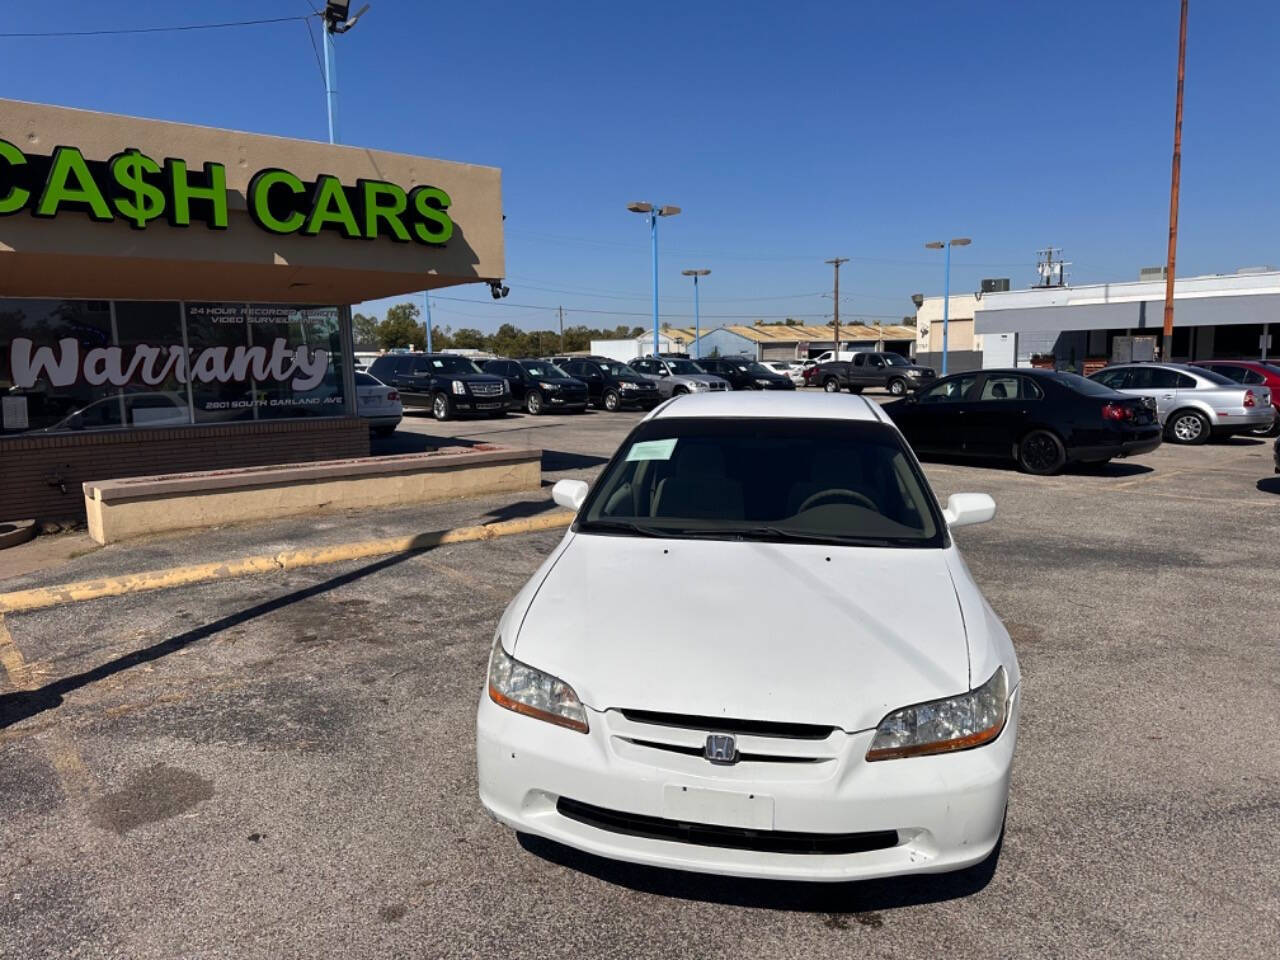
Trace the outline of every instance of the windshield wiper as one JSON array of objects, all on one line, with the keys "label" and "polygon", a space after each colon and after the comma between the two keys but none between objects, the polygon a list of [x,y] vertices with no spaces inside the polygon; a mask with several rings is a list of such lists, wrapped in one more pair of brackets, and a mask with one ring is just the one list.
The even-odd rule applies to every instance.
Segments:
[{"label": "windshield wiper", "polygon": [[844,545],[849,546],[885,547],[898,546],[915,542],[902,538],[888,538],[853,535],[830,534],[792,530],[774,526],[763,526],[739,529],[733,532],[744,539],[761,540],[774,540]]},{"label": "windshield wiper", "polygon": [[578,528],[580,532],[591,532],[595,531],[608,532],[627,532],[649,537],[666,537],[671,535],[669,532],[646,526],[633,521],[610,519],[608,520],[587,520],[579,523]]}]

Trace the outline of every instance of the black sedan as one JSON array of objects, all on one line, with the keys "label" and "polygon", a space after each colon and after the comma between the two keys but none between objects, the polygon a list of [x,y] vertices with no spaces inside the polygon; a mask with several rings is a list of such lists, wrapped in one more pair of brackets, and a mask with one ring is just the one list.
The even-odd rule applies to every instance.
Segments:
[{"label": "black sedan", "polygon": [[897,424],[917,453],[1015,460],[1025,472],[1041,475],[1057,473],[1069,462],[1100,465],[1115,457],[1126,457],[1150,452],[1161,444],[1161,429],[1151,405],[1143,399],[1122,394],[1077,375],[1034,369],[976,371],[949,376],[906,398],[884,405],[884,411]]},{"label": "black sedan", "polygon": [[588,406],[588,388],[584,382],[572,377],[551,362],[530,358],[511,360],[499,358],[486,362],[483,368],[486,373],[505,378],[510,387],[513,407],[522,408],[530,415],[538,415],[551,410],[565,410],[581,413]]}]

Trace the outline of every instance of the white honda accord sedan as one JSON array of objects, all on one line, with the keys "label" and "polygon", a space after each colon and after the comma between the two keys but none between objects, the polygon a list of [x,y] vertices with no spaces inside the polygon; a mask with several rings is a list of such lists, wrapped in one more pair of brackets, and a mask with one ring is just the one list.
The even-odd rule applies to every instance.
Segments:
[{"label": "white honda accord sedan", "polygon": [[842,395],[685,395],[658,407],[628,436],[590,491],[582,481],[561,480],[553,490],[555,501],[578,511],[572,528],[506,610],[498,625],[477,717],[478,782],[487,811],[515,829],[602,856],[663,867],[747,877],[835,881],[966,868],[987,859],[1001,838],[1017,730],[1020,672],[1008,634],[981,594],[949,534],[949,528],[991,519],[995,503],[983,494],[954,494],[941,509],[904,438],[874,403]]}]

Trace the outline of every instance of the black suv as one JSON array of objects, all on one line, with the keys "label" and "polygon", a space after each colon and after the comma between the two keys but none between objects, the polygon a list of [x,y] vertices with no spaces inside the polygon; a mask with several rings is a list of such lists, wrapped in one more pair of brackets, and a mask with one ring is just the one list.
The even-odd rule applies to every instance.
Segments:
[{"label": "black suv", "polygon": [[470,360],[459,356],[443,354],[404,353],[383,355],[375,359],[368,369],[370,375],[399,391],[404,406],[430,408],[436,420],[447,420],[459,414],[474,413],[496,417],[505,415],[510,399],[507,383],[501,378],[482,373]]},{"label": "black suv", "polygon": [[795,385],[790,378],[780,374],[747,357],[701,357],[695,362],[709,373],[715,374],[729,381],[733,390],[795,390]]},{"label": "black suv", "polygon": [[626,364],[604,357],[589,357],[569,358],[560,365],[568,374],[584,382],[587,386],[590,402],[609,411],[614,411],[624,406],[634,406],[650,410],[662,400],[656,384],[641,375]]},{"label": "black suv", "polygon": [[522,407],[529,415],[537,415],[553,408],[581,412],[586,409],[588,401],[587,386],[581,381],[571,377],[558,367],[548,361],[530,358],[516,360],[500,358],[485,362],[483,368],[486,373],[505,378],[510,387],[512,408]]},{"label": "black suv", "polygon": [[830,361],[820,365],[812,380],[829,392],[836,392],[846,388],[853,393],[861,393],[866,387],[883,387],[897,397],[934,383],[937,373],[931,368],[918,366],[897,353],[867,351],[856,353],[850,361]]}]

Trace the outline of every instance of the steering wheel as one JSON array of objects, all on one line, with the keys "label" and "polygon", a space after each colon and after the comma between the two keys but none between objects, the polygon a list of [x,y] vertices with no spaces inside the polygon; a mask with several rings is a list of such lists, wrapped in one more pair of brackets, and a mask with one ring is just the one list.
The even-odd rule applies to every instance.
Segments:
[{"label": "steering wheel", "polygon": [[879,513],[879,509],[870,498],[859,492],[843,488],[833,488],[812,494],[802,502],[796,512],[800,513],[810,508],[814,503],[830,498],[836,498],[851,501]]}]

